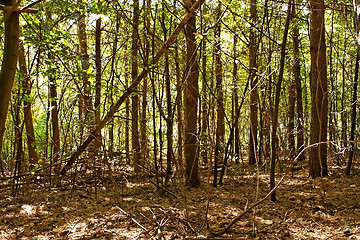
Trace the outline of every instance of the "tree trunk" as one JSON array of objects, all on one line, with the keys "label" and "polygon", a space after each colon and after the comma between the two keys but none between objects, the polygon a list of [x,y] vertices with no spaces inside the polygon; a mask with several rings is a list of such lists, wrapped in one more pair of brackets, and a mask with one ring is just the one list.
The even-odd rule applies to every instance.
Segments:
[{"label": "tree trunk", "polygon": [[358,45],[357,53],[355,69],[354,83],[353,90],[352,109],[351,122],[350,141],[350,148],[349,157],[346,170],[346,175],[350,175],[353,159],[355,149],[355,144],[354,142],[355,138],[356,118],[357,113],[356,109],[357,103],[356,105],[357,99],[357,90],[359,74],[360,51],[360,50]]},{"label": "tree trunk", "polygon": [[249,58],[250,80],[250,127],[249,150],[249,164],[254,165],[257,161],[257,141],[258,119],[258,103],[259,99],[258,92],[258,85],[257,72],[258,68],[257,57],[257,50],[258,46],[257,41],[258,41],[257,36],[257,29],[256,31],[257,23],[257,0],[250,0],[250,19],[251,27],[250,25],[249,48]]},{"label": "tree trunk", "polygon": [[[147,106],[148,84],[148,78],[146,77],[143,82],[142,91],[142,100],[141,117],[140,128],[141,148],[141,152],[140,154],[144,160],[148,158],[148,149],[147,128],[147,123],[148,119],[147,114]],[[150,43],[148,39],[148,35],[145,32],[144,36],[145,46],[144,63],[146,67],[149,65]],[[146,4],[146,9],[144,19],[144,24],[148,30],[149,28],[150,30],[150,18],[148,15],[150,12],[151,0],[146,0],[144,4],[145,6]]]},{"label": "tree trunk", "polygon": [[[138,173],[140,169],[139,165],[141,160],[140,152],[139,131],[139,98],[138,94],[137,89],[133,89],[134,93],[131,99],[132,132],[132,149],[134,153],[133,159],[134,173]],[[131,53],[132,59],[132,68],[131,73],[132,81],[134,81],[138,74],[138,63],[139,41],[138,31],[139,25],[139,0],[135,0],[133,6],[134,7],[133,12],[133,21],[132,44],[132,49],[131,47],[132,55]]]},{"label": "tree trunk", "polygon": [[[11,13],[10,17],[5,21],[5,36],[4,45],[3,58],[0,76],[0,153],[2,152],[2,148],[3,138],[5,131],[5,126],[9,104],[11,97],[11,93],[17,69],[17,63],[19,44],[19,13]],[[12,6],[16,4],[16,0],[4,0],[2,3],[6,6]],[[2,159],[1,161],[1,165],[3,165]],[[7,13],[4,11],[4,15]]]},{"label": "tree trunk", "polygon": [[[86,119],[89,117],[89,113],[93,111],[92,101],[91,96],[91,84],[89,80],[88,71],[90,64],[90,58],[88,54],[88,49],[86,29],[86,21],[85,16],[81,16],[78,22],[77,28],[77,32],[79,43],[79,55],[80,55],[82,71],[81,70],[80,76],[82,80],[82,91],[80,100],[83,100],[83,103],[80,103],[79,116],[80,120],[85,119],[85,123],[89,128],[89,122],[91,126],[91,119]],[[83,0],[78,0],[79,3],[82,4]]]},{"label": "tree trunk", "polygon": [[[296,107],[296,114],[297,112],[296,121],[296,129],[297,155],[303,150],[304,146],[304,134],[303,123],[304,121],[303,116],[302,91],[301,80],[300,75],[301,77],[301,72],[299,46],[299,29],[296,23],[294,25],[292,38],[293,42],[293,61],[292,66],[293,76],[293,80],[295,84]],[[294,0],[292,14],[294,19],[296,15],[296,2]],[[297,161],[303,161],[305,156],[303,152],[299,157]]]},{"label": "tree trunk", "polygon": [[[96,70],[95,91],[94,107],[95,111],[95,123],[96,127],[100,123],[101,119],[100,113],[101,95],[101,80],[102,74],[101,47],[101,17],[100,17],[96,20],[95,39],[95,62]],[[98,152],[102,144],[102,141],[101,132],[96,138],[94,153],[95,154]]]},{"label": "tree trunk", "polygon": [[[186,184],[192,187],[196,187],[200,185],[200,179],[198,171],[198,159],[199,153],[198,153],[197,130],[197,122],[198,96],[199,98],[198,77],[199,73],[196,52],[196,41],[195,37],[196,29],[196,17],[192,16],[186,25],[185,31],[186,43],[187,65],[187,70],[184,90],[185,106],[185,110],[184,114],[185,118],[185,149],[186,175]],[[185,8],[188,9],[196,2],[194,0],[185,0]]]},{"label": "tree trunk", "polygon": [[[238,70],[237,61],[237,50],[236,52],[237,47],[238,35],[234,33],[233,52],[234,56],[233,67],[233,78],[234,90],[233,88],[234,94],[234,109],[233,114],[236,118],[236,114],[239,108],[238,83],[237,74]],[[240,138],[239,133],[240,135],[239,126],[239,122],[235,119],[234,118],[233,124],[235,124],[234,139],[234,147],[235,159],[235,163],[239,164],[240,152]]]},{"label": "tree trunk", "polygon": [[38,164],[39,159],[36,151],[35,136],[31,106],[32,102],[30,81],[30,77],[28,73],[25,56],[25,50],[22,42],[20,42],[19,53],[19,67],[22,77],[22,85],[24,93],[23,101],[24,111],[24,119],[25,123],[27,140],[27,144],[29,156],[29,164]]},{"label": "tree trunk", "polygon": [[[283,80],[284,68],[285,68],[286,46],[288,33],[291,13],[291,0],[289,0],[287,16],[284,29],[284,33],[281,46],[281,51],[280,68],[279,73],[278,80],[276,84],[275,101],[274,106],[272,126],[271,147],[271,151],[270,174],[270,190],[275,187],[275,165],[277,157],[277,146],[278,138],[277,134],[278,122],[279,108],[281,88]],[[276,194],[275,190],[271,195],[271,201],[276,201]]]},{"label": "tree trunk", "polygon": [[[310,0],[310,44],[311,66],[311,77],[310,81],[311,95],[311,115],[310,138],[310,144],[325,142],[327,138],[327,108],[328,110],[327,102],[327,69],[325,35],[325,21],[324,16],[325,8],[323,0]],[[328,176],[327,159],[327,148],[326,144],[321,144],[318,146],[310,149],[309,154],[309,173],[311,177]]]},{"label": "tree trunk", "polygon": [[224,113],[223,94],[222,85],[223,79],[221,57],[221,47],[220,43],[221,37],[221,23],[220,19],[221,15],[221,4],[220,1],[217,10],[217,25],[215,26],[214,37],[216,40],[214,48],[215,60],[215,66],[216,88],[215,92],[216,94],[217,116],[216,131],[216,135],[214,165],[214,174],[213,187],[217,187],[217,179],[218,165],[223,158],[224,150],[224,138],[225,132],[224,117],[225,119]]},{"label": "tree trunk", "polygon": [[350,175],[351,170],[352,166],[354,153],[355,149],[355,143],[353,142],[355,139],[356,117],[357,113],[356,108],[357,104],[357,90],[359,74],[360,56],[360,4],[360,0],[353,0],[353,10],[355,29],[356,33],[357,47],[357,53],[355,69],[354,84],[353,90],[352,109],[351,121],[350,144],[350,148],[349,157],[346,170],[346,175]]}]

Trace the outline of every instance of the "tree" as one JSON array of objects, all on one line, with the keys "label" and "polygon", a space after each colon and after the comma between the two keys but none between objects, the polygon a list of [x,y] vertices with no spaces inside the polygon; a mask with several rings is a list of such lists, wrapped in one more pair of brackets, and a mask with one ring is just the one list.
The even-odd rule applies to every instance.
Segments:
[{"label": "tree", "polygon": [[[186,56],[187,63],[186,76],[184,90],[185,109],[184,113],[185,117],[185,146],[184,150],[186,170],[186,181],[188,186],[195,187],[200,186],[200,179],[198,171],[198,162],[199,158],[197,134],[197,115],[199,91],[198,84],[198,79],[199,73],[196,50],[196,41],[195,37],[196,29],[196,17],[192,16],[186,25],[185,31],[186,41]],[[196,2],[193,0],[185,0],[185,8],[188,9]]]},{"label": "tree", "polygon": [[[273,113],[272,124],[271,149],[270,175],[270,190],[275,187],[275,165],[277,157],[277,146],[278,138],[277,134],[279,110],[280,99],[281,87],[282,85],[285,66],[286,48],[288,32],[289,28],[291,9],[291,4],[292,0],[289,0],[288,7],[287,16],[285,24],[283,37],[281,47],[281,52],[280,67],[279,71],[278,80],[276,84],[275,96],[275,100]],[[271,197],[271,201],[276,201],[276,196],[274,191]]]},{"label": "tree", "polygon": [[[296,18],[296,0],[293,3],[292,12],[292,16],[294,24],[292,35],[293,47],[293,56],[292,69],[293,79],[295,87],[296,105],[296,110],[297,114],[296,119],[296,129],[297,155],[303,150],[304,146],[304,133],[303,126],[304,122],[303,113],[303,107],[301,77],[300,55],[299,48],[299,44],[300,42],[299,37],[299,33],[298,20],[294,18]],[[299,161],[304,161],[304,154],[299,155]]]},{"label": "tree", "polygon": [[250,18],[249,22],[251,23],[250,27],[249,46],[249,58],[250,80],[250,127],[249,150],[249,164],[254,165],[257,161],[257,142],[258,120],[258,106],[259,102],[258,89],[258,80],[257,73],[258,69],[257,56],[257,50],[258,46],[257,39],[257,0],[250,0]]},{"label": "tree", "polygon": [[353,160],[355,143],[354,144],[356,123],[356,117],[357,113],[356,109],[357,103],[356,105],[357,99],[357,90],[359,74],[360,54],[360,18],[359,20],[360,14],[359,15],[360,5],[360,0],[354,0],[353,3],[353,9],[354,21],[356,37],[357,45],[356,43],[357,49],[357,54],[355,66],[354,83],[353,89],[352,108],[351,122],[350,143],[350,149],[348,162],[346,170],[346,175],[350,175]]},{"label": "tree", "polygon": [[27,140],[27,144],[29,156],[29,164],[38,164],[39,160],[38,155],[36,149],[34,126],[31,106],[33,99],[32,100],[30,77],[28,73],[25,56],[25,51],[24,47],[23,42],[20,42],[19,55],[19,66],[21,74],[22,80],[22,85],[24,93],[23,101],[24,111],[24,119],[25,123]]},{"label": "tree", "polygon": [[[0,153],[2,149],[3,138],[5,130],[5,125],[9,104],[11,97],[11,93],[15,77],[18,57],[19,43],[19,12],[8,12],[12,10],[6,10],[4,15],[5,17],[7,13],[11,15],[5,20],[5,36],[3,58],[1,69],[0,78]],[[3,3],[6,6],[15,6],[15,4],[19,4],[14,0],[4,0]]]},{"label": "tree", "polygon": [[328,107],[327,92],[327,68],[326,55],[325,32],[325,17],[324,19],[325,8],[323,0],[310,0],[310,44],[311,66],[311,76],[310,80],[311,96],[311,113],[310,136],[310,144],[320,143],[321,144],[309,150],[309,173],[311,177],[328,176],[327,159],[327,145],[322,143],[327,141],[327,112]]},{"label": "tree", "polygon": [[[132,148],[134,153],[133,158],[134,172],[136,173],[139,171],[140,167],[139,167],[141,159],[140,151],[139,130],[138,124],[139,122],[139,98],[138,94],[137,89],[135,89],[131,99],[132,133]],[[137,78],[138,74],[138,62],[139,40],[138,30],[139,26],[139,0],[135,0],[133,6],[133,24],[132,39],[131,56],[132,56],[131,60],[132,64],[131,77],[133,82]]]},{"label": "tree", "polygon": [[220,43],[221,39],[221,3],[219,0],[217,8],[217,23],[215,27],[214,36],[216,40],[214,47],[215,61],[216,94],[216,106],[217,104],[216,112],[217,116],[216,129],[216,136],[214,164],[214,177],[213,186],[216,187],[217,185],[217,179],[218,165],[223,158],[224,150],[224,141],[225,131],[224,118],[225,118],[224,114],[223,91],[223,77],[221,57],[221,47]]}]

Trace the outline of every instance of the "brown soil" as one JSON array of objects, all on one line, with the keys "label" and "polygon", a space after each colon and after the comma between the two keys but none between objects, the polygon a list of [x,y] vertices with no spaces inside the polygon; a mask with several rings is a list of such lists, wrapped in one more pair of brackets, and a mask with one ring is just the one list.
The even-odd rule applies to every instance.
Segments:
[{"label": "brown soil", "polygon": [[[50,188],[41,183],[42,178],[32,180],[24,178],[24,184],[20,188],[16,197],[9,197],[11,193],[10,182],[3,181],[1,190],[0,239],[202,239],[206,238],[213,239],[360,239],[360,177],[358,172],[349,177],[345,176],[340,168],[332,166],[329,177],[312,180],[308,178],[305,164],[295,171],[293,176],[288,176],[277,192],[277,202],[265,201],[240,219],[227,233],[217,236],[212,233],[221,230],[232,220],[268,192],[268,174],[257,175],[253,169],[243,170],[242,166],[232,165],[229,169],[223,185],[215,189],[207,184],[206,170],[202,171],[203,182],[201,187],[194,189],[185,188],[177,181],[171,183],[167,190],[157,187],[155,178],[143,176],[137,180],[131,178],[128,170],[121,169],[114,171],[115,191],[109,177],[96,179],[88,177],[95,174],[85,173],[75,184],[69,180],[58,184],[57,188]],[[207,217],[205,212],[209,205]],[[279,172],[277,179],[282,176]]]}]

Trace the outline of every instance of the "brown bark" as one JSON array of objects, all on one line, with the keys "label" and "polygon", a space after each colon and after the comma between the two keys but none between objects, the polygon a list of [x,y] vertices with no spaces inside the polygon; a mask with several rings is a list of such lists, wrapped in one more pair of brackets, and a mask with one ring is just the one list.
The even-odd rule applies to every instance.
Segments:
[{"label": "brown bark", "polygon": [[251,27],[250,25],[249,48],[249,58],[250,80],[250,127],[249,150],[249,164],[254,165],[257,160],[257,141],[258,119],[258,103],[259,99],[258,92],[257,67],[258,69],[257,56],[257,50],[258,46],[257,41],[257,29],[256,31],[257,23],[257,0],[250,0],[250,19]]},{"label": "brown bark", "polygon": [[178,154],[177,167],[179,172],[183,172],[183,135],[184,131],[183,124],[183,116],[182,112],[183,106],[183,99],[182,82],[180,70],[179,56],[179,52],[178,47],[176,42],[175,45],[175,64],[176,78],[177,82],[176,87],[177,94],[178,96],[176,102],[177,118],[178,138]]},{"label": "brown bark", "polygon": [[[299,29],[297,24],[295,22],[294,26],[292,39],[293,43],[293,60],[292,67],[293,77],[295,85],[296,107],[296,114],[297,112],[296,121],[296,130],[297,154],[303,151],[304,145],[304,136],[303,121],[304,123],[303,117],[302,90],[300,74],[301,69],[300,62],[299,41],[300,43],[299,36]],[[296,16],[296,6],[294,1],[293,6],[293,18],[297,17]],[[304,154],[301,154],[298,161],[304,161]]]},{"label": "brown bark", "polygon": [[[12,13],[9,17],[5,22],[5,34],[4,47],[1,71],[0,76],[0,154],[2,150],[3,137],[5,130],[5,125],[9,104],[11,97],[11,91],[12,89],[16,71],[19,45],[19,13]],[[14,6],[17,2],[14,0],[6,0],[2,2],[6,6]],[[5,16],[8,11],[4,11]],[[2,160],[0,160],[2,165],[3,165]]]},{"label": "brown bark", "polygon": [[[325,32],[325,20],[324,18],[325,8],[323,0],[310,0],[310,44],[311,66],[311,77],[310,81],[311,95],[311,115],[310,138],[310,144],[325,142],[327,138],[327,112],[328,107],[327,92],[327,68],[326,55]],[[309,152],[309,173],[311,177],[328,176],[327,159],[327,148],[326,144],[321,144],[315,148],[311,148]]]},{"label": "brown bark", "polygon": [[[139,131],[139,98],[137,88],[135,88],[134,93],[131,99],[131,116],[132,122],[131,120],[132,128],[132,149],[134,153],[133,159],[134,173],[138,173],[140,169],[139,165],[141,160],[140,150]],[[139,25],[139,0],[135,0],[133,6],[134,7],[133,12],[133,24],[132,41],[132,45],[131,49],[132,53],[131,55],[132,59],[131,60],[132,64],[131,77],[133,82],[138,74],[138,63],[139,41],[138,31]]]},{"label": "brown bark", "polygon": [[24,93],[24,99],[23,103],[24,109],[24,117],[25,125],[26,129],[27,143],[29,158],[29,164],[37,164],[39,160],[36,150],[35,139],[35,135],[33,121],[31,106],[32,101],[31,96],[30,77],[28,73],[25,57],[25,50],[22,42],[20,42],[19,53],[19,68],[21,73],[22,81],[22,85]]},{"label": "brown bark", "polygon": [[[186,43],[187,69],[185,73],[186,75],[184,90],[184,99],[185,109],[184,113],[185,119],[185,157],[186,171],[185,173],[187,186],[196,187],[200,185],[200,179],[198,171],[198,157],[199,159],[197,136],[197,126],[198,118],[197,120],[198,99],[199,95],[198,80],[199,70],[197,61],[195,31],[196,33],[196,17],[192,16],[186,25],[185,31]],[[196,2],[193,0],[185,0],[185,8],[189,9]]]},{"label": "brown bark", "polygon": [[[88,54],[88,49],[86,29],[86,20],[85,16],[81,16],[78,21],[77,28],[77,32],[79,43],[79,53],[81,60],[81,64],[82,70],[80,74],[82,81],[82,93],[80,93],[79,114],[79,119],[88,118],[89,113],[93,111],[91,95],[91,85],[87,71],[88,71],[90,64],[90,58]],[[79,4],[83,2],[83,0],[78,0]],[[85,124],[89,123],[89,119],[85,121]]]},{"label": "brown bark", "polygon": [[[284,29],[284,33],[281,46],[280,65],[278,80],[276,84],[275,97],[272,126],[271,147],[271,151],[270,174],[270,190],[275,187],[275,165],[277,157],[277,146],[278,138],[277,134],[278,122],[279,108],[281,88],[283,80],[283,76],[285,67],[286,47],[288,33],[291,13],[291,0],[289,0],[287,16]],[[276,196],[275,191],[271,194],[271,201],[276,201]]]},{"label": "brown bark", "polygon": [[[143,79],[142,94],[142,101],[141,116],[140,127],[141,149],[141,154],[142,158],[147,159],[148,155],[148,149],[147,128],[147,123],[148,119],[147,114],[147,107],[148,85],[148,79],[147,77]],[[148,38],[148,36],[145,32],[144,36],[145,46],[144,63],[147,67],[149,63],[150,45]],[[146,0],[144,4],[145,5],[146,3],[146,9],[144,19],[144,24],[148,30],[150,27],[150,18],[148,15],[149,11],[150,13],[151,0]]]},{"label": "brown bark", "polygon": [[358,81],[359,75],[360,53],[360,38],[359,34],[360,20],[360,0],[353,0],[353,14],[356,34],[357,40],[357,54],[355,67],[354,82],[353,92],[352,105],[351,125],[350,138],[350,146],[349,157],[346,170],[346,175],[350,175],[351,170],[353,162],[353,158],[355,149],[355,143],[353,142],[355,139],[356,117],[357,113],[356,108],[357,104],[357,95]]},{"label": "brown bark", "polygon": [[223,79],[221,57],[221,47],[220,43],[221,35],[221,21],[219,21],[221,16],[221,4],[220,1],[217,10],[217,24],[215,27],[214,37],[216,40],[214,48],[215,58],[215,67],[216,89],[217,118],[216,129],[216,135],[214,165],[214,175],[213,186],[216,187],[217,185],[217,180],[218,164],[220,164],[223,158],[224,150],[224,138],[225,132],[224,117],[225,119],[224,113],[223,94],[222,85]]},{"label": "brown bark", "polygon": [[237,61],[237,50],[236,52],[237,47],[238,35],[236,34],[234,35],[233,50],[234,57],[233,66],[233,76],[234,90],[233,88],[234,94],[234,106],[233,115],[234,117],[233,124],[235,124],[234,137],[234,147],[235,159],[235,163],[239,163],[240,153],[240,139],[239,122],[235,119],[237,114],[239,107],[238,84],[237,74],[238,70]]},{"label": "brown bark", "polygon": [[[95,91],[94,107],[95,111],[95,125],[99,124],[101,120],[100,112],[101,96],[101,79],[102,75],[101,70],[102,70],[101,51],[101,17],[100,17],[96,20],[95,39],[95,62],[96,70]],[[101,147],[102,143],[102,138],[100,133],[96,137],[94,153],[95,154],[98,152]]]},{"label": "brown bark", "polygon": [[[86,139],[77,149],[71,156],[66,164],[61,171],[61,175],[65,175],[80,155],[95,138],[96,134],[100,133],[101,129],[111,120],[119,108],[136,88],[143,79],[148,74],[151,69],[149,68],[145,68],[125,91],[116,102],[110,109],[106,115],[97,127],[90,133]],[[197,0],[194,4],[189,10],[177,27],[165,43],[157,53],[153,59],[152,64],[155,65],[166,51],[168,50],[171,45],[175,40],[180,32],[191,18],[196,10],[202,5],[205,0]]]}]

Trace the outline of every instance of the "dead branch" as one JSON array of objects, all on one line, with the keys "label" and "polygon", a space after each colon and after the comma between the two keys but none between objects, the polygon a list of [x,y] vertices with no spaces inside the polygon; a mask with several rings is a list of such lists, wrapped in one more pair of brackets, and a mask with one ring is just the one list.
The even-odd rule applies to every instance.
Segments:
[{"label": "dead branch", "polygon": [[265,197],[259,200],[253,204],[245,211],[241,214],[236,217],[223,229],[219,231],[213,233],[213,234],[218,236],[227,233],[233,225],[237,222],[244,216],[257,206],[259,205],[269,198],[273,192],[275,192],[278,187],[282,184],[285,179],[285,178],[291,171],[295,163],[296,164],[298,160],[298,159],[303,152],[310,148],[316,147],[322,144],[327,144],[332,142],[321,142],[313,144],[310,145],[306,147],[301,151],[298,154],[294,159],[291,164],[287,169],[287,170],[277,184],[269,191]]}]

